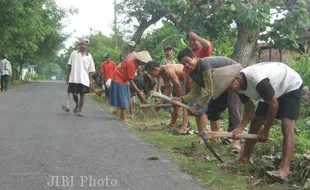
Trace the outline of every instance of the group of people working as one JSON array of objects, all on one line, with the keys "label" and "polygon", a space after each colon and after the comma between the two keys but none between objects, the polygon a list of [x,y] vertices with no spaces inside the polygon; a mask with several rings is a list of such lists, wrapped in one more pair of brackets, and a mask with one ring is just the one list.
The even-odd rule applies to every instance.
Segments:
[{"label": "group of people working", "polygon": [[[218,56],[211,56],[213,47],[211,42],[201,37],[197,31],[193,30],[187,34],[188,47],[178,52],[177,61],[173,58],[173,47],[169,45],[164,48],[166,56],[162,63],[155,62],[147,51],[134,52],[135,43],[130,41],[132,48],[127,55],[121,54],[122,61],[118,66],[111,60],[111,56],[107,54],[103,56],[105,60],[101,67],[102,81],[106,89],[109,104],[116,107],[115,113],[120,112],[120,121],[126,121],[126,109],[132,108],[132,96],[136,94],[142,103],[146,103],[145,92],[137,86],[136,77],[140,75],[146,75],[157,83],[151,89],[162,92],[166,95],[172,97],[171,123],[165,128],[175,128],[180,110],[177,101],[188,104],[190,110],[183,110],[183,120],[178,133],[184,133],[188,128],[188,115],[195,116],[199,133],[206,130],[207,120],[210,120],[211,131],[220,131],[221,113],[228,108],[229,118],[228,132],[242,133],[250,121],[249,134],[258,134],[258,140],[246,139],[240,159],[225,163],[222,167],[229,167],[239,164],[248,164],[256,142],[266,142],[271,128],[275,119],[280,119],[282,123],[283,143],[283,163],[278,171],[268,171],[267,175],[276,180],[285,181],[290,173],[290,168],[294,147],[294,122],[298,118],[303,81],[298,73],[284,63],[272,62],[260,63],[244,68],[238,63],[230,58]],[[68,87],[68,93],[72,93],[76,104],[74,112],[81,115],[85,95],[92,87],[92,79],[91,75],[95,70],[94,64],[90,54],[86,50],[86,45],[90,42],[83,40],[81,44],[81,49],[72,53],[69,60]],[[237,152],[241,149],[240,139],[234,139],[232,143],[232,149]],[[155,104],[159,105],[166,102],[160,100]],[[245,106],[241,117],[241,104]],[[253,100],[258,100],[256,109]],[[76,94],[81,94],[79,102]],[[213,143],[218,143],[217,139],[213,139]],[[67,112],[68,106],[62,108]],[[143,67],[144,72],[138,69]],[[80,76],[78,72],[84,73]],[[201,140],[199,136],[196,137]]]}]

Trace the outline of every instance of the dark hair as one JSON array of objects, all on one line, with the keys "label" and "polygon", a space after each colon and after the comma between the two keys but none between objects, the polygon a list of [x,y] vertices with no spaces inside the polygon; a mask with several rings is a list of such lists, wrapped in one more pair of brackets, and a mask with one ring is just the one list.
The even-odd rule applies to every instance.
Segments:
[{"label": "dark hair", "polygon": [[188,33],[192,32],[199,36],[201,36],[199,31],[197,30],[192,29],[191,31],[190,29],[186,36],[187,40],[189,38]]},{"label": "dark hair", "polygon": [[159,64],[157,62],[153,61],[150,61],[146,63],[145,68],[146,71],[153,71],[154,69],[159,67]]},{"label": "dark hair", "polygon": [[195,55],[193,51],[189,48],[184,48],[186,49],[182,49],[178,54],[177,58],[180,63],[182,59],[186,56],[193,58],[195,57]]}]

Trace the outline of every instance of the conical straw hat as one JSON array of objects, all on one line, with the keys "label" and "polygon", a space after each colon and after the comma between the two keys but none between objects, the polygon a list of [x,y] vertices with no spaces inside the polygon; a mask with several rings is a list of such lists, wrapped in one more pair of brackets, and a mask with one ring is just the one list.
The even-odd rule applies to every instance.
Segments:
[{"label": "conical straw hat", "polygon": [[227,66],[213,69],[211,70],[213,89],[212,96],[214,100],[219,97],[222,93],[226,91],[229,86],[234,80],[236,76],[237,76],[241,69],[242,68],[240,64],[234,64]]},{"label": "conical straw hat", "polygon": [[144,50],[145,51],[136,52],[138,53],[133,54],[133,57],[141,61],[142,62],[146,63],[150,61],[152,61],[152,59],[148,51]]}]

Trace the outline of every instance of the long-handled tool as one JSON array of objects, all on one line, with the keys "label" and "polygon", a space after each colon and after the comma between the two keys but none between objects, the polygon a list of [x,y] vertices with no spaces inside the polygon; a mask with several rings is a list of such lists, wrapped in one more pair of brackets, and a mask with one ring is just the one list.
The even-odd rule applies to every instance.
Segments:
[{"label": "long-handled tool", "polygon": [[209,138],[210,138],[207,134],[207,133],[203,131],[203,132],[200,133],[200,135],[206,146],[215,157],[222,163],[224,163],[224,162],[220,157],[214,150],[210,144],[209,143]]},{"label": "long-handled tool", "polygon": [[165,95],[155,91],[150,91],[151,96],[159,97],[166,100],[170,102],[172,102],[184,108],[189,109],[191,108],[189,106],[178,101],[175,101],[173,100],[169,97]]},{"label": "long-handled tool", "polygon": [[[213,149],[211,145],[209,143],[209,139],[221,137],[232,138],[237,138],[256,139],[258,138],[258,135],[254,134],[246,134],[240,133],[222,132],[215,132],[211,131],[207,132],[204,131],[200,133],[200,135],[204,142],[206,146],[211,152],[220,162],[224,163],[224,162],[220,157]],[[267,140],[271,140],[273,139],[269,139]]]},{"label": "long-handled tool", "polygon": [[225,138],[236,138],[241,139],[239,138],[253,139],[257,139],[258,137],[258,135],[254,134],[247,134],[239,133],[223,132],[218,132],[210,131],[208,132],[204,132],[208,138],[227,137]]},{"label": "long-handled tool", "polygon": [[158,108],[162,107],[171,106],[171,104],[161,104],[157,105],[155,104],[140,104],[139,106],[140,108],[145,107],[151,107]]}]

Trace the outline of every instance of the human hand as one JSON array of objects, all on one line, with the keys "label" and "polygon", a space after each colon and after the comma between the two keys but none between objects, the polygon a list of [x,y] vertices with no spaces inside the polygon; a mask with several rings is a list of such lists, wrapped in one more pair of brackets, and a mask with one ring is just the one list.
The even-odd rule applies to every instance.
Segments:
[{"label": "human hand", "polygon": [[155,103],[155,107],[157,107],[164,102],[163,101],[161,98],[160,100],[159,100]]},{"label": "human hand", "polygon": [[200,108],[198,104],[195,105],[188,110],[190,113],[190,114],[194,115],[198,112],[199,108]]},{"label": "human hand", "polygon": [[197,39],[199,37],[196,33],[192,32],[189,32],[188,34],[188,38],[191,39]]},{"label": "human hand", "polygon": [[263,142],[264,143],[268,141],[269,131],[263,129],[259,132],[258,136],[258,140],[259,142]]},{"label": "human hand", "polygon": [[238,135],[243,134],[243,130],[239,125],[239,127],[235,129],[232,131],[231,131],[233,134],[233,138],[231,139],[235,140],[239,140],[241,138],[238,138]]},{"label": "human hand", "polygon": [[170,100],[177,101],[181,102],[181,98],[179,97],[174,97]]},{"label": "human hand", "polygon": [[144,96],[144,93],[142,91],[138,91],[137,94],[142,104],[146,104],[147,102],[147,101]]}]

